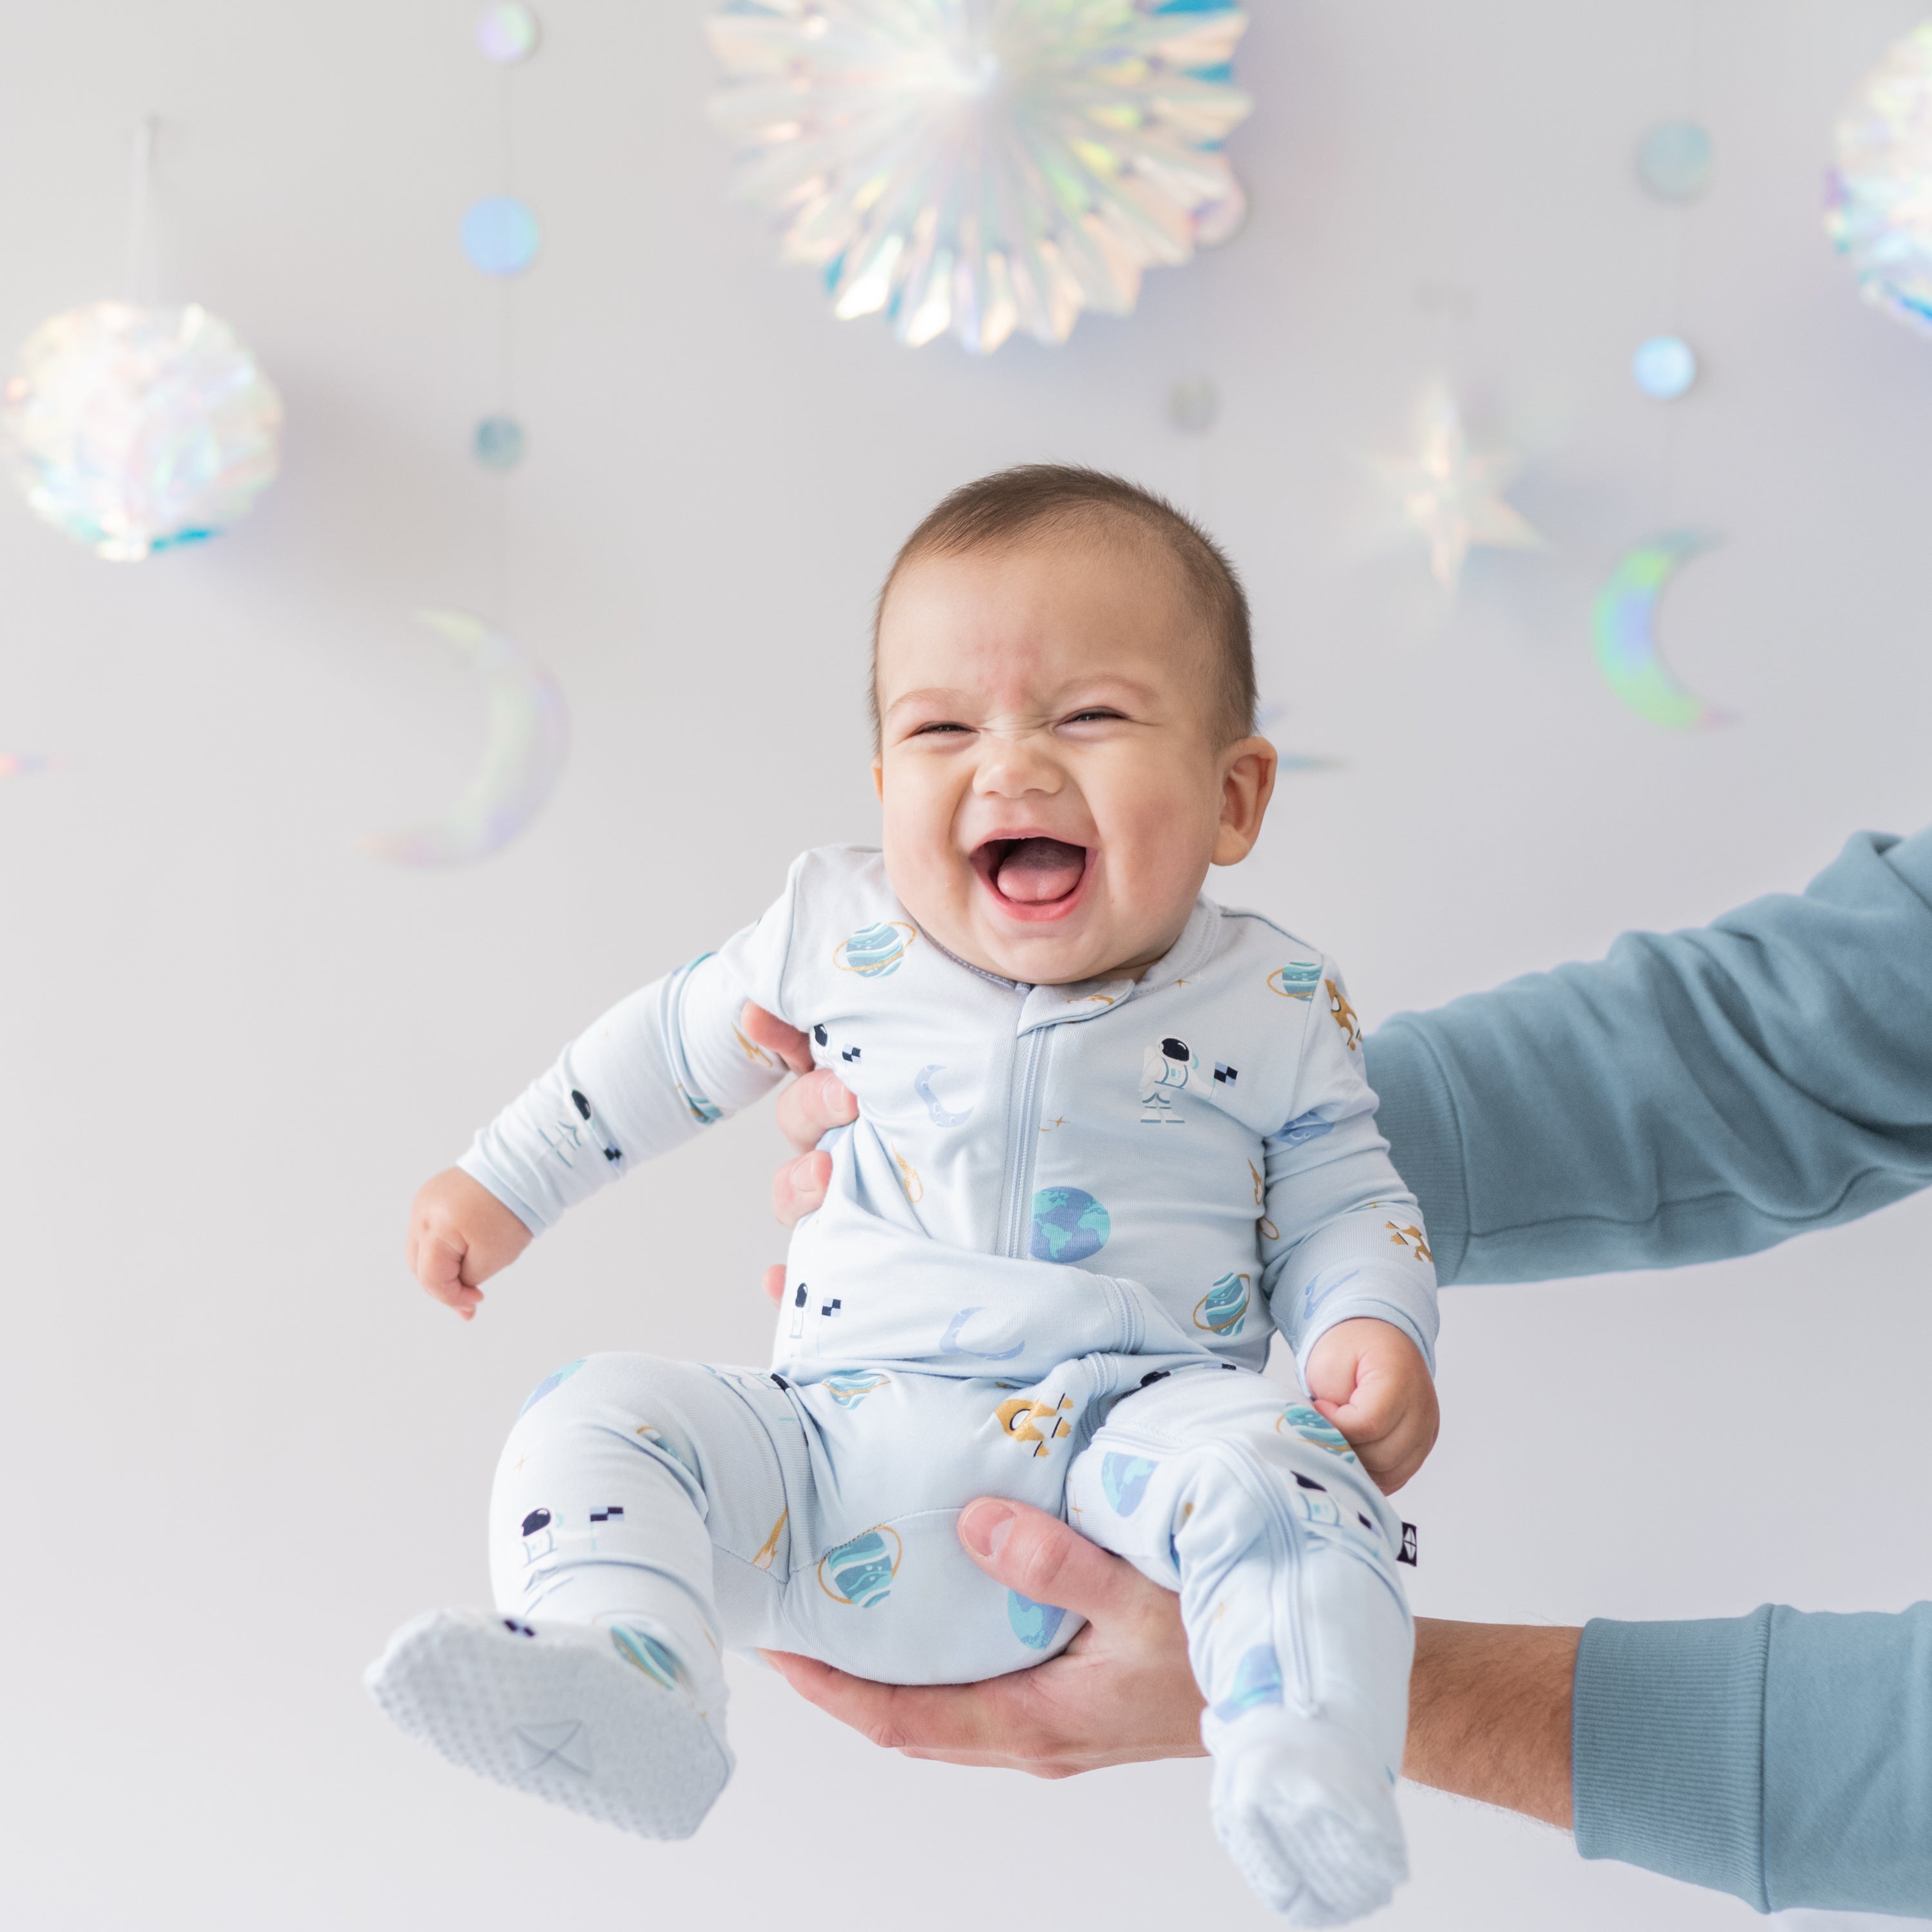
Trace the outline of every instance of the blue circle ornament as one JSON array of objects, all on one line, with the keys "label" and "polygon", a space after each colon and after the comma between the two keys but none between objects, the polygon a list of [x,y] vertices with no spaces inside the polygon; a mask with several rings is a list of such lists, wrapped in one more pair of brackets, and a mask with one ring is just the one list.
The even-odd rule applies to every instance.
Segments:
[{"label": "blue circle ornament", "polygon": [[1051,1187],[1036,1192],[1033,1202],[1030,1253],[1034,1258],[1057,1263],[1074,1263],[1088,1258],[1105,1246],[1111,1234],[1111,1220],[1107,1209],[1089,1192],[1072,1187]]},{"label": "blue circle ornament", "polygon": [[992,352],[1018,330],[1047,344],[1064,342],[1082,313],[1130,314],[1146,268],[1179,264],[1238,229],[1245,202],[1223,144],[1253,104],[1232,85],[1232,56],[1248,17],[1232,0],[712,0],[708,33],[728,83],[712,102],[712,118],[739,150],[738,196],[770,211],[782,224],[783,258],[816,268],[838,319],[882,314],[900,341],[915,347],[950,332],[969,352]]},{"label": "blue circle ornament", "polygon": [[1666,335],[1650,338],[1640,345],[1633,358],[1632,372],[1636,385],[1643,394],[1658,400],[1675,400],[1687,394],[1696,382],[1699,370],[1698,358],[1689,344],[1678,337]]},{"label": "blue circle ornament", "polygon": [[508,416],[494,415],[484,418],[476,424],[472,437],[472,451],[477,461],[487,468],[502,471],[514,468],[521,461],[526,448],[526,435],[520,423]]},{"label": "blue circle ornament", "polygon": [[1657,125],[1647,134],[1638,151],[1637,172],[1646,188],[1660,200],[1687,205],[1701,198],[1710,187],[1714,174],[1714,150],[1708,131],[1696,122],[1672,120]]},{"label": "blue circle ornament", "polygon": [[463,217],[460,236],[464,253],[472,266],[484,274],[506,278],[520,273],[533,262],[540,247],[541,229],[536,215],[526,204],[512,196],[488,196],[472,204]]}]

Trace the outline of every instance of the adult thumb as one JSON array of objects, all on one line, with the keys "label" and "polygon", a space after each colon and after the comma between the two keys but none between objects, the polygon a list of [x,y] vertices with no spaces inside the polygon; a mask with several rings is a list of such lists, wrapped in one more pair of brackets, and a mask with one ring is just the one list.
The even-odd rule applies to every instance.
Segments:
[{"label": "adult thumb", "polygon": [[1095,1622],[1116,1606],[1138,1577],[1127,1564],[1103,1551],[1055,1516],[1015,1501],[982,1498],[966,1505],[958,1521],[958,1533],[969,1555],[986,1574],[1035,1602],[1048,1604]]}]

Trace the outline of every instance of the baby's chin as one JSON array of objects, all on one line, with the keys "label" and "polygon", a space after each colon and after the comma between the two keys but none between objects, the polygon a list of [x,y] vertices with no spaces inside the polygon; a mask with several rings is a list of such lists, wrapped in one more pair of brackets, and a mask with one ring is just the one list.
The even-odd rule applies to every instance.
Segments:
[{"label": "baby's chin", "polygon": [[1083,904],[1062,922],[1012,919],[984,901],[974,880],[974,891],[962,895],[964,904],[922,908],[900,892],[914,920],[930,938],[966,963],[999,977],[1030,985],[1066,985],[1136,975],[1164,953],[1172,941],[1150,930],[1144,934],[1112,916],[1103,904]]}]

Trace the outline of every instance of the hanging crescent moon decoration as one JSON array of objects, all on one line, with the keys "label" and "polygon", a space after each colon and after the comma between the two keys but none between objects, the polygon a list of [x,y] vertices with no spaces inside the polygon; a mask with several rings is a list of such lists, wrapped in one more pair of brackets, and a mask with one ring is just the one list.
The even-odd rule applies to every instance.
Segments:
[{"label": "hanging crescent moon decoration", "polygon": [[1732,722],[1735,714],[1722,712],[1685,688],[1664,664],[1654,640],[1657,604],[1671,577],[1690,558],[1712,547],[1717,539],[1698,532],[1667,533],[1626,554],[1598,596],[1594,609],[1593,628],[1598,664],[1613,692],[1633,711],[1654,723],[1676,730],[1696,729]]},{"label": "hanging crescent moon decoration", "polygon": [[360,843],[371,855],[412,866],[434,867],[473,862],[503,848],[524,831],[546,804],[561,772],[568,742],[568,722],[562,693],[554,680],[520,644],[470,615],[446,610],[416,613],[418,620],[460,646],[484,682],[488,702],[488,737],[482,764],[469,787],[445,814],[414,829],[368,836]]}]

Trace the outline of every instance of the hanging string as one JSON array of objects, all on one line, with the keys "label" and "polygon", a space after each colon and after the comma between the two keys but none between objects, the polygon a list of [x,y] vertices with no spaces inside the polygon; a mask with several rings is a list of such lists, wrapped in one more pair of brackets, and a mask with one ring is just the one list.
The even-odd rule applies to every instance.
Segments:
[{"label": "hanging string", "polygon": [[148,308],[158,305],[158,250],[153,215],[153,161],[159,125],[158,117],[152,112],[144,114],[136,124],[131,149],[124,284],[128,300],[136,305]]}]

